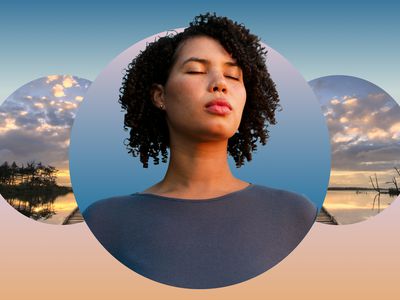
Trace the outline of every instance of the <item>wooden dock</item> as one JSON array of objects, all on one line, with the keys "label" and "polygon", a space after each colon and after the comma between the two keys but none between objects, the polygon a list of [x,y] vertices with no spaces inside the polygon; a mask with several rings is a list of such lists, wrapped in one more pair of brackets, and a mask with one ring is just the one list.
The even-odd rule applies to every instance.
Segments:
[{"label": "wooden dock", "polygon": [[78,207],[76,207],[66,218],[62,224],[63,225],[67,225],[79,223],[84,222],[83,216],[82,215]]},{"label": "wooden dock", "polygon": [[335,225],[339,225],[339,224],[335,218],[323,207],[322,207],[317,217],[316,221],[324,224]]}]

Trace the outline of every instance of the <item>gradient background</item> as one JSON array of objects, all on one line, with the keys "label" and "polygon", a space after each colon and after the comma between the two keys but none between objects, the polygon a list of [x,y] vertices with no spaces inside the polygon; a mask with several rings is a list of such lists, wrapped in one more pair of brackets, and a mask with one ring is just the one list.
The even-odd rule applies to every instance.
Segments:
[{"label": "gradient background", "polygon": [[[126,195],[142,191],[160,181],[165,175],[168,163],[154,166],[151,159],[147,169],[143,168],[138,157],[134,158],[128,154],[123,141],[130,136],[123,129],[124,114],[118,100],[124,70],[132,60],[144,49],[146,44],[155,40],[156,36],[164,36],[165,32],[158,35],[149,37],[137,43],[120,54],[100,73],[87,92],[75,118],[72,130],[69,153],[71,180],[77,202],[82,213],[92,202],[113,196]],[[292,191],[305,196],[318,207],[322,206],[328,185],[331,166],[330,161],[331,154],[328,129],[317,98],[308,84],[284,57],[266,45],[267,52],[267,66],[279,94],[282,110],[276,113],[277,124],[270,127],[270,137],[266,146],[259,145],[250,162],[239,168],[235,167],[234,160],[229,156],[230,167],[234,176],[251,183]],[[302,109],[307,114],[298,114]]]},{"label": "gradient background", "polygon": [[[93,4],[71,1],[42,3],[16,2],[2,3],[0,13],[0,38],[1,42],[0,71],[0,102],[20,86],[34,79],[51,74],[70,74],[91,80],[119,53],[137,41],[168,28],[183,27],[196,14],[210,10],[244,23],[265,42],[288,59],[307,80],[334,74],[352,75],[368,80],[384,89],[398,102],[400,98],[399,70],[400,60],[399,17],[400,5],[392,1],[366,2],[356,1],[349,3],[338,1],[326,4],[321,2],[293,3],[282,1],[272,3],[257,1],[234,2],[212,1],[195,1],[158,3],[154,1],[136,5],[113,1],[108,4]],[[396,200],[391,207],[369,221],[348,226],[331,226],[315,224],[310,233],[292,254],[274,268],[252,280],[230,287],[203,291],[180,289],[159,284],[139,276],[119,263],[101,247],[84,224],[65,227],[42,224],[23,217],[4,201],[0,201],[0,284],[2,297],[8,299],[66,299],[70,298],[123,299],[289,299],[397,299],[400,292],[398,281],[400,274],[400,217],[400,201]]]}]

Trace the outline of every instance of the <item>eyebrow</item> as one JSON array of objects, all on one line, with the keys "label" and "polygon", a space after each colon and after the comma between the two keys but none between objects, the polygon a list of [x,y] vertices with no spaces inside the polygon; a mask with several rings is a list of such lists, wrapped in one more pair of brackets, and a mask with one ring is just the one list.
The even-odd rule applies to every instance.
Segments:
[{"label": "eyebrow", "polygon": [[[205,65],[209,65],[210,63],[210,61],[209,60],[196,57],[191,57],[187,59],[182,63],[182,66],[190,62],[197,62]],[[236,67],[240,68],[238,64],[236,62],[232,61],[228,61],[223,64],[234,67]]]}]

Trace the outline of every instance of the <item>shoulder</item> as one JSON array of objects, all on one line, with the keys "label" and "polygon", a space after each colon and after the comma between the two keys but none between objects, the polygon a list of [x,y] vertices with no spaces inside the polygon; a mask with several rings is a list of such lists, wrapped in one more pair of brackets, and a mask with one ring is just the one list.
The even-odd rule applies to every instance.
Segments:
[{"label": "shoulder", "polygon": [[114,218],[116,213],[120,213],[119,214],[125,210],[139,200],[135,193],[132,195],[120,196],[112,197],[96,201],[83,211],[83,216],[86,222],[92,222],[97,219],[101,219],[103,222],[110,218]]},{"label": "shoulder", "polygon": [[115,206],[117,206],[126,201],[133,196],[126,196],[119,196],[111,197],[99,200],[94,202],[86,208],[84,212],[83,213],[84,216],[87,215],[94,213],[94,212],[99,213],[104,212],[104,210],[107,210]]},{"label": "shoulder", "polygon": [[110,249],[116,245],[120,245],[120,232],[123,232],[125,226],[137,217],[130,212],[135,211],[134,208],[140,197],[136,197],[136,193],[132,195],[112,197],[100,200],[95,202],[85,209],[82,214],[86,223],[98,240],[102,242],[103,245]]},{"label": "shoulder", "polygon": [[308,199],[307,197],[293,192],[280,189],[277,189],[260,185],[254,185],[252,189],[248,189],[250,194],[258,199],[262,199],[265,204],[274,208],[278,213],[293,216],[298,216],[302,218],[313,220],[315,219],[317,213],[317,209],[313,202]]},{"label": "shoulder", "polygon": [[285,190],[268,187],[260,185],[254,184],[251,189],[248,190],[251,194],[265,197],[271,200],[282,202],[289,202],[294,205],[303,206],[315,207],[313,203],[305,196],[297,193]]}]

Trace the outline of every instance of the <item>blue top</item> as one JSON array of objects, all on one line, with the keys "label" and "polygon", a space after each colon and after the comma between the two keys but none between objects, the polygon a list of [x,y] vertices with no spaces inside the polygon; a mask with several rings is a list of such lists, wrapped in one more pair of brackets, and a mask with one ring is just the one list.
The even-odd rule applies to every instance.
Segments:
[{"label": "blue top", "polygon": [[282,260],[299,244],[311,227],[317,215],[317,208],[305,197],[289,192],[256,185],[250,185],[246,188],[223,196],[204,200],[179,199],[143,193],[106,199],[93,203],[83,214],[86,222],[96,237],[114,257],[139,274],[162,283],[187,288],[215,288],[235,284],[251,278],[264,272]]}]

